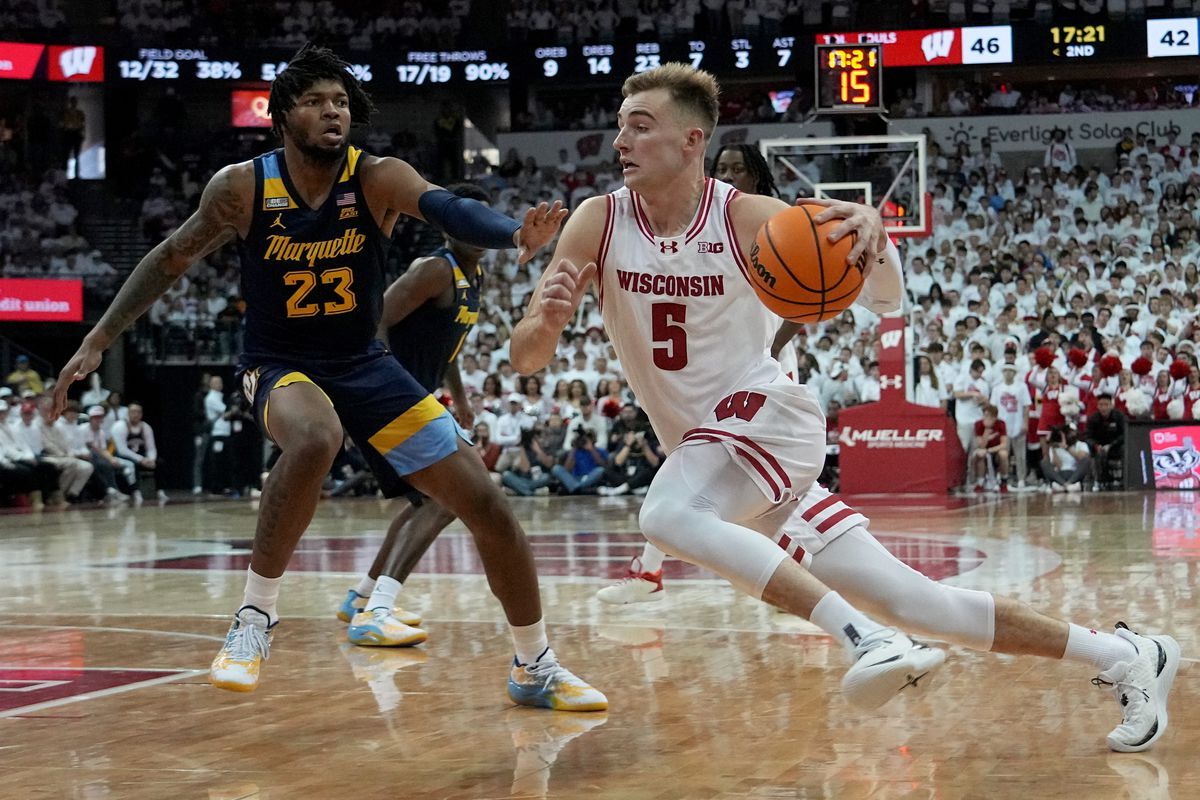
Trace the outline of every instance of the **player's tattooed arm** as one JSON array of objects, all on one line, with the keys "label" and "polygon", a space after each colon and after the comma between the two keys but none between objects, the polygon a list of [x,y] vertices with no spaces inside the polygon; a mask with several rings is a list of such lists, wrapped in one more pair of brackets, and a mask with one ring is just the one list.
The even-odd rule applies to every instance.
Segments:
[{"label": "player's tattooed arm", "polygon": [[204,190],[198,210],[167,238],[148,253],[132,272],[105,313],[60,373],[54,392],[56,415],[65,407],[67,390],[72,382],[82,379],[98,367],[103,353],[121,333],[139,317],[181,277],[193,263],[248,229],[253,192],[253,167],[247,163],[226,167],[216,174]]}]

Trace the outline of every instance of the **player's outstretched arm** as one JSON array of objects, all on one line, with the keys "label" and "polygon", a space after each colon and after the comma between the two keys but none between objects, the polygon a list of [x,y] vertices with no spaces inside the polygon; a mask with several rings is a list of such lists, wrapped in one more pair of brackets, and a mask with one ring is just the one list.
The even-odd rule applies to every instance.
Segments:
[{"label": "player's outstretched arm", "polygon": [[372,199],[379,197],[389,209],[433,224],[451,237],[472,245],[489,249],[518,248],[518,263],[525,263],[541,248],[553,239],[568,213],[557,200],[552,206],[544,202],[528,210],[519,222],[472,199],[459,197],[425,180],[407,162],[394,158],[369,158],[362,167],[363,186]]},{"label": "player's outstretched arm", "polygon": [[65,407],[70,384],[85,377],[98,367],[103,353],[120,334],[140,316],[186,272],[194,262],[234,239],[237,234],[248,227],[253,194],[253,167],[248,163],[227,166],[215,175],[203,192],[198,210],[167,238],[148,253],[132,272],[105,313],[60,373],[54,391],[53,413],[56,418]]},{"label": "player's outstretched arm", "polygon": [[572,319],[587,288],[596,275],[598,254],[606,216],[607,197],[595,197],[587,200],[580,206],[565,227],[549,264],[543,274],[526,310],[526,314],[515,327],[510,345],[510,358],[513,366],[520,374],[530,374],[545,366],[554,355],[559,336]]}]

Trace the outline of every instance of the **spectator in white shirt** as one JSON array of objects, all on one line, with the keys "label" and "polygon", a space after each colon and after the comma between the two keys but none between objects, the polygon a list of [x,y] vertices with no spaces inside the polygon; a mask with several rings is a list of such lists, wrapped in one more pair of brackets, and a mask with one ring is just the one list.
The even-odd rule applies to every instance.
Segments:
[{"label": "spectator in white shirt", "polygon": [[998,418],[1004,422],[1009,440],[1009,445],[1014,457],[1017,478],[1019,485],[1023,485],[1026,471],[1026,450],[1025,437],[1030,399],[1029,389],[1025,383],[1015,380],[1019,369],[1015,363],[1006,363],[1001,366],[1004,381],[993,387],[989,403],[998,409]]},{"label": "spectator in white shirt", "polygon": [[[143,407],[138,403],[131,403],[127,409],[127,419],[116,422],[113,426],[111,434],[115,445],[115,453],[117,457],[134,464],[136,473],[140,479],[145,478],[154,485],[158,500],[166,500],[165,493],[158,489],[155,477],[157,462],[157,451],[153,428],[143,420]],[[142,498],[141,488],[135,488],[133,495],[135,502],[140,502]]]}]

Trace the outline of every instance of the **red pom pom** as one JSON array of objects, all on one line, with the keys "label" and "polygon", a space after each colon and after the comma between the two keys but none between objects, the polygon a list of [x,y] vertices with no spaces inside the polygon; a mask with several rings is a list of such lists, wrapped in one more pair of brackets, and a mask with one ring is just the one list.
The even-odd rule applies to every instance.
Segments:
[{"label": "red pom pom", "polygon": [[1080,368],[1086,365],[1088,360],[1087,354],[1081,348],[1071,348],[1068,353],[1067,358],[1068,361],[1073,367]]},{"label": "red pom pom", "polygon": [[1099,365],[1101,373],[1104,377],[1111,377],[1119,374],[1122,368],[1121,360],[1117,356],[1111,355],[1107,355],[1100,359]]},{"label": "red pom pom", "polygon": [[1186,378],[1190,373],[1191,366],[1188,362],[1182,359],[1177,359],[1170,364],[1169,373],[1172,378],[1176,380],[1180,380]]},{"label": "red pom pom", "polygon": [[1139,357],[1131,363],[1131,371],[1135,374],[1141,376],[1148,375],[1152,368],[1152,363],[1147,357]]},{"label": "red pom pom", "polygon": [[1053,364],[1054,358],[1053,350],[1047,346],[1043,346],[1036,349],[1034,353],[1034,359],[1036,364],[1042,368],[1048,368]]}]

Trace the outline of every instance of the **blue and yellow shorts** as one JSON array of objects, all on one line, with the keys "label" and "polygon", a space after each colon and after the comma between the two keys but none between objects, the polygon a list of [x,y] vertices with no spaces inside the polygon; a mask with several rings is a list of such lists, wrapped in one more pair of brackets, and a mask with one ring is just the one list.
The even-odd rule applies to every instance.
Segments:
[{"label": "blue and yellow shorts", "polygon": [[421,386],[382,345],[376,342],[366,354],[336,361],[301,360],[271,356],[244,356],[237,369],[245,396],[252,403],[261,431],[270,438],[270,392],[300,382],[312,383],[326,395],[351,439],[358,445],[387,498],[413,494],[413,490],[402,478],[452,455],[457,450],[459,438],[470,441],[443,405]]}]

